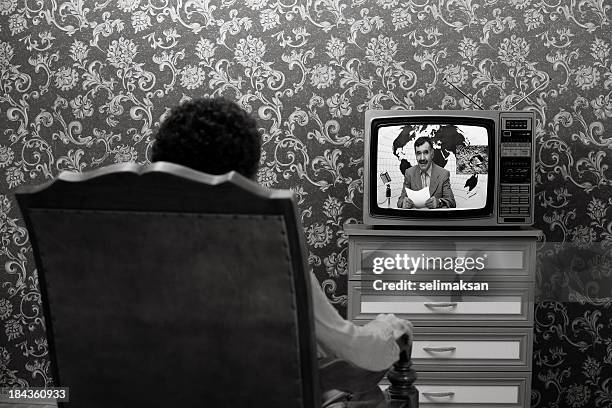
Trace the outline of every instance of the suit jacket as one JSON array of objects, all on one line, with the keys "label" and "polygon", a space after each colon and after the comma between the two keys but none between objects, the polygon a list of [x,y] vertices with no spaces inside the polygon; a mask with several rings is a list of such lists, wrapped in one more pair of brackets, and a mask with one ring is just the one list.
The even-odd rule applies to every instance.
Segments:
[{"label": "suit jacket", "polygon": [[[456,206],[454,196],[450,184],[450,172],[434,163],[431,163],[432,168],[429,186],[430,197],[433,196],[437,198],[440,202],[440,206],[445,206],[448,208],[455,208]],[[404,174],[404,181],[402,190],[398,202],[398,208],[406,195],[405,187],[409,188],[413,190],[418,190],[422,189],[421,176],[421,171],[418,165],[416,165],[406,170]]]}]

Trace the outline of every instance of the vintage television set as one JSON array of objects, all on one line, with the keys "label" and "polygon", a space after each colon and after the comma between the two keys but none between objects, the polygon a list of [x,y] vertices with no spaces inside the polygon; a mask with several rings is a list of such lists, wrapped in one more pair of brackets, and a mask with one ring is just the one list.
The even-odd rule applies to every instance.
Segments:
[{"label": "vintage television set", "polygon": [[[531,226],[534,221],[534,194],[535,116],[533,112],[521,111],[453,111],[370,110],[365,113],[364,196],[364,224],[376,226],[492,227],[509,226]],[[421,136],[428,137],[433,147],[433,162],[450,172],[449,183],[455,202],[455,207],[429,209],[423,206],[422,196],[429,196],[427,187],[421,191],[404,188],[405,170],[418,165],[415,154],[414,141]],[[397,203],[403,189],[415,204],[412,208],[400,208]],[[440,180],[431,180],[433,184]]]}]

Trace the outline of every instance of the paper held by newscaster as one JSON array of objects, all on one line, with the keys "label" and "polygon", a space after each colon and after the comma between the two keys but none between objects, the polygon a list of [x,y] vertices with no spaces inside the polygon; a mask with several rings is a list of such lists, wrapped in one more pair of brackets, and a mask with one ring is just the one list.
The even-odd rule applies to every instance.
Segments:
[{"label": "paper held by newscaster", "polygon": [[420,190],[412,190],[406,187],[405,189],[407,196],[414,204],[414,208],[425,208],[425,202],[430,198],[429,189],[428,187],[425,187]]}]

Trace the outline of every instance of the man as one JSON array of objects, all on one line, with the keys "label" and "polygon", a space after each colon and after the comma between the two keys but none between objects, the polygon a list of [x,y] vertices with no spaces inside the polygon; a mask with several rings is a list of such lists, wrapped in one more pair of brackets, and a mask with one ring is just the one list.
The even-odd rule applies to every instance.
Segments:
[{"label": "man", "polygon": [[[237,105],[225,98],[193,100],[175,108],[160,126],[152,150],[152,161],[166,161],[184,165],[209,174],[223,174],[233,170],[251,179],[256,177],[260,157],[261,143],[256,121]],[[339,358],[357,367],[359,371],[352,370],[346,376],[338,375],[338,370],[321,371],[322,389],[339,389],[356,394],[362,393],[369,395],[376,383],[399,356],[399,340],[407,332],[412,339],[412,326],[409,322],[390,315],[380,315],[373,321],[363,326],[358,326],[342,318],[328,300],[315,276],[311,271],[312,300],[314,315],[315,331],[320,359],[320,368],[329,367],[330,358]],[[361,377],[368,380],[370,389],[361,389]]]},{"label": "man", "polygon": [[455,208],[456,204],[449,180],[450,175],[449,171],[433,163],[434,151],[430,138],[426,137],[420,137],[415,140],[414,144],[416,159],[418,165],[405,170],[403,187],[397,205],[400,208],[414,208],[414,203],[407,195],[406,188],[413,190],[420,190],[425,187],[429,188],[430,198],[425,202],[425,206],[430,209],[443,208]]}]

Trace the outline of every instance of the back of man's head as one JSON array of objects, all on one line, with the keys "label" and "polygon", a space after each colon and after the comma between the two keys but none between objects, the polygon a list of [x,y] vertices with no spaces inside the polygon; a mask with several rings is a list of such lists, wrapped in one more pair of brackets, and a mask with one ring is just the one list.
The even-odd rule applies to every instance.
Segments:
[{"label": "back of man's head", "polygon": [[233,170],[249,178],[255,178],[261,154],[261,139],[255,120],[235,103],[225,98],[203,98],[189,101],[174,108],[160,126],[152,150],[152,161],[167,161],[186,166],[210,174],[223,174]]}]

